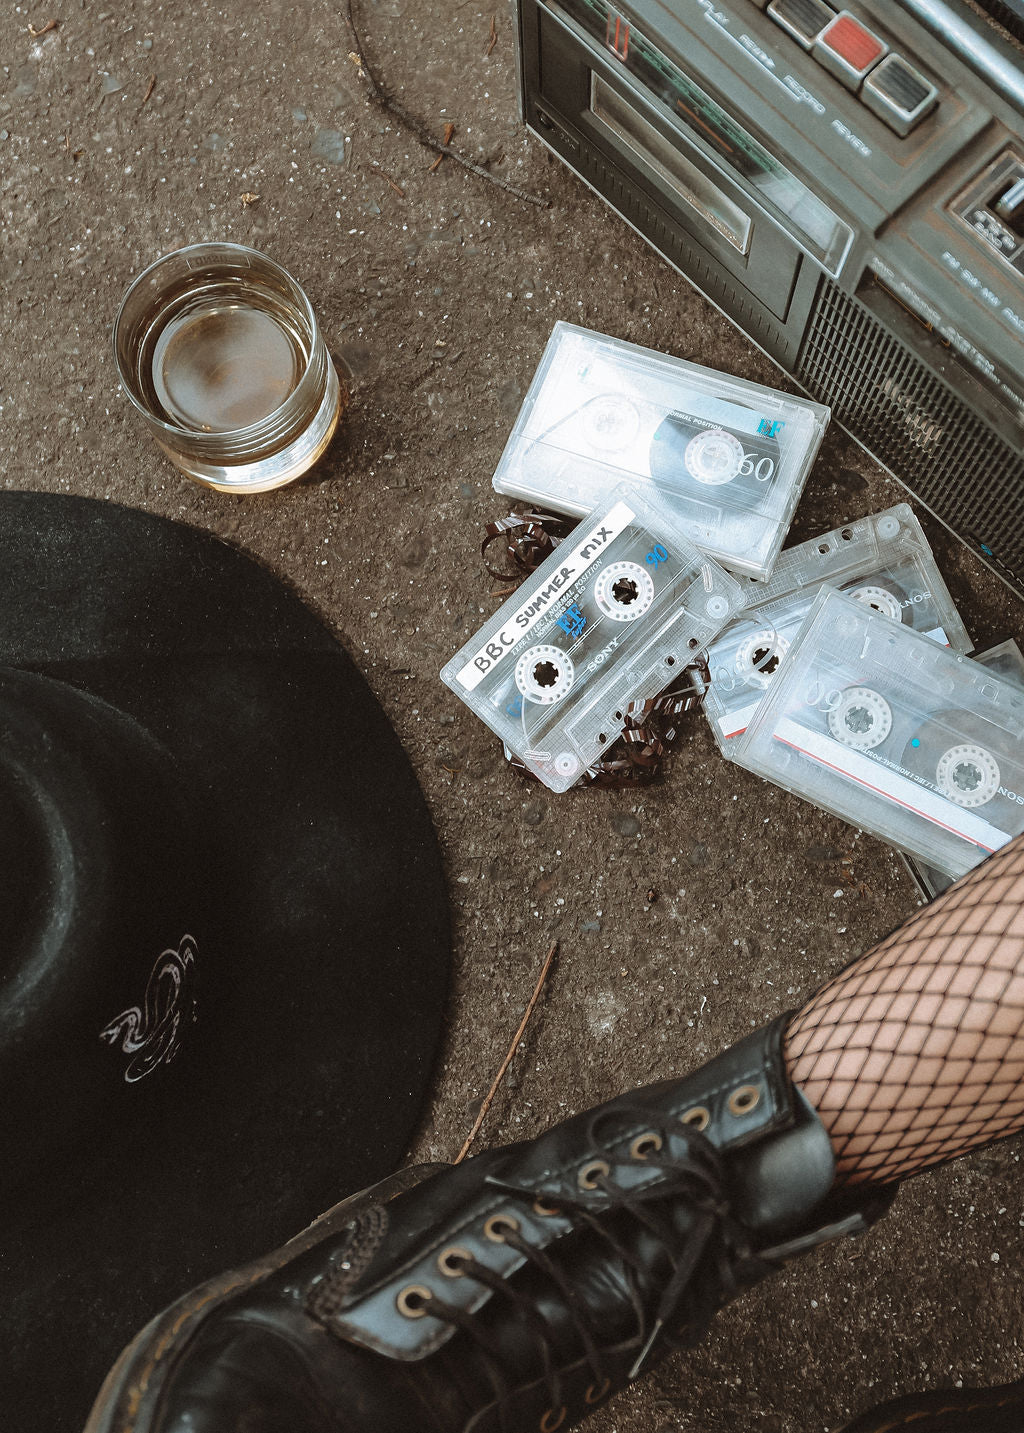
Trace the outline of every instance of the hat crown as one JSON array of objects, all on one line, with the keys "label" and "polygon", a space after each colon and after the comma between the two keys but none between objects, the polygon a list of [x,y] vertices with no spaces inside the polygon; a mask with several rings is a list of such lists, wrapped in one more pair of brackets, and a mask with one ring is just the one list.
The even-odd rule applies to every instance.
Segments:
[{"label": "hat crown", "polygon": [[[105,1124],[141,1113],[193,1020],[197,938],[205,917],[194,905],[199,887],[184,800],[171,755],[135,721],[98,698],[60,681],[26,671],[0,668],[0,878],[5,936],[0,964],[0,1086],[11,1094],[0,1106],[0,1147],[19,1153],[5,1164],[0,1181],[27,1179]],[[150,1091],[136,1088],[149,1075]]]}]

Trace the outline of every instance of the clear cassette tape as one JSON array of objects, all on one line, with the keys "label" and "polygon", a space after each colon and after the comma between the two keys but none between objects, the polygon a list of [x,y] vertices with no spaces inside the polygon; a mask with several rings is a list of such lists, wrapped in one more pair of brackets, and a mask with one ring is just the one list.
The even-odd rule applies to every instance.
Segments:
[{"label": "clear cassette tape", "polygon": [[744,737],[735,743],[741,765],[893,844],[924,863],[958,877],[1024,829],[1024,692],[984,667],[832,589],[822,588]]},{"label": "clear cassette tape", "polygon": [[763,580],[770,574],[828,422],[828,407],[559,321],[552,334],[492,481],[498,492],[577,517],[588,515],[622,481],[659,488],[669,496],[687,537],[731,570]]},{"label": "clear cassette tape", "polygon": [[828,583],[885,616],[962,653],[970,652],[971,642],[933,558],[927,539],[910,506],[903,503],[786,550],[779,557],[769,583],[747,584],[748,611],[730,625],[709,648],[710,684],[703,704],[719,746],[736,739],[746,730],[822,584]]},{"label": "clear cassette tape", "polygon": [[569,789],[608,750],[621,733],[629,703],[656,697],[743,606],[742,586],[693,546],[660,496],[621,487],[587,521],[579,525],[441,672],[442,679],[553,792]]},{"label": "clear cassette tape", "polygon": [[[1015,640],[1009,639],[974,655],[974,661],[1024,691],[1024,655]],[[935,867],[926,864],[903,852],[904,860],[921,893],[927,901],[933,899],[953,883],[954,877]]]}]

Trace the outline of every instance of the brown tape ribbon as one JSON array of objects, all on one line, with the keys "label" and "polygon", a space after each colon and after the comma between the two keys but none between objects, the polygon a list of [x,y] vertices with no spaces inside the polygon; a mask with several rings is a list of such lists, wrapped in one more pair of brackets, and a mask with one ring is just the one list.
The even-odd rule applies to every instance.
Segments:
[{"label": "brown tape ribbon", "polygon": [[[487,572],[493,577],[504,582],[520,583],[553,552],[574,525],[573,520],[542,512],[527,512],[520,514],[513,512],[506,517],[487,524],[481,550]],[[504,550],[511,560],[515,570],[511,572],[497,570],[488,563],[488,550],[497,539],[504,539]]]},{"label": "brown tape ribbon", "polygon": [[[696,654],[671,687],[657,697],[629,704],[622,730],[608,755],[591,765],[576,784],[618,789],[647,785],[656,777],[663,758],[671,748],[680,732],[675,719],[699,708],[710,681],[707,653],[702,651]],[[505,756],[512,768],[526,779],[535,781],[540,778],[505,747]]]}]

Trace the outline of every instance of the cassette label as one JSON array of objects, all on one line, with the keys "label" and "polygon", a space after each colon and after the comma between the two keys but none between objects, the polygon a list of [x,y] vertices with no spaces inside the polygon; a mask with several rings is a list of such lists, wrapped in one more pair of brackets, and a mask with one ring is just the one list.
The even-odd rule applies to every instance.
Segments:
[{"label": "cassette label", "polygon": [[774,683],[766,694],[746,734],[736,742],[740,763],[899,847],[921,861],[958,877],[1024,829],[1024,695],[1018,686],[845,595],[825,587],[818,595]]},{"label": "cassette label", "polygon": [[899,505],[782,552],[769,584],[749,584],[747,613],[727,627],[709,651],[710,685],[704,708],[720,746],[735,739],[746,730],[795,638],[817,592],[827,582],[876,612],[962,653],[970,650],[971,642],[936,565],[921,526],[907,503]]},{"label": "cassette label", "polygon": [[[616,502],[603,521],[564,555],[565,542],[557,551],[558,563],[544,584],[533,591],[458,674],[457,680],[466,691],[473,691],[484,676],[542,620],[553,603],[558,601],[567,583],[577,581],[602,555],[612,541],[619,536],[637,514],[624,502]],[[581,613],[570,620],[581,624],[577,636],[584,630],[586,619]],[[661,559],[652,553],[655,563]]]},{"label": "cassette label", "polygon": [[668,497],[686,536],[733,570],[764,580],[770,572],[828,420],[828,410],[817,404],[560,322],[552,335],[493,480],[497,491],[580,517],[591,511],[621,481],[656,487]]},{"label": "cassette label", "polygon": [[[818,731],[803,726],[788,718],[781,718],[775,730],[775,739],[859,784],[867,791],[877,793],[937,826],[974,844],[988,855],[1010,840],[1010,833],[1001,831],[975,812],[962,808],[957,812],[955,825],[949,819],[949,799],[930,788],[926,780],[881,755],[873,759],[860,751]],[[1019,800],[1013,793],[1003,792],[1012,800]]]},{"label": "cassette label", "polygon": [[620,736],[629,703],[656,697],[743,606],[741,585],[691,544],[659,497],[623,488],[551,554],[527,583],[442,670],[442,680],[493,729],[509,749],[552,790],[563,791],[580,779]]}]

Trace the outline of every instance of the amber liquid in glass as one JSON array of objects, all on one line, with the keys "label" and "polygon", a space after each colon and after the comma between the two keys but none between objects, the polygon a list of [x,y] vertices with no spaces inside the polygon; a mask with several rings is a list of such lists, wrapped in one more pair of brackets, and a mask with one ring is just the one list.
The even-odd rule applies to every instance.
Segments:
[{"label": "amber liquid in glass", "polygon": [[308,362],[309,352],[292,320],[286,301],[269,287],[243,279],[232,278],[186,289],[177,295],[166,295],[153,315],[140,348],[138,378],[156,413],[175,425],[198,432],[227,433],[255,424],[276,411],[296,388]]}]

